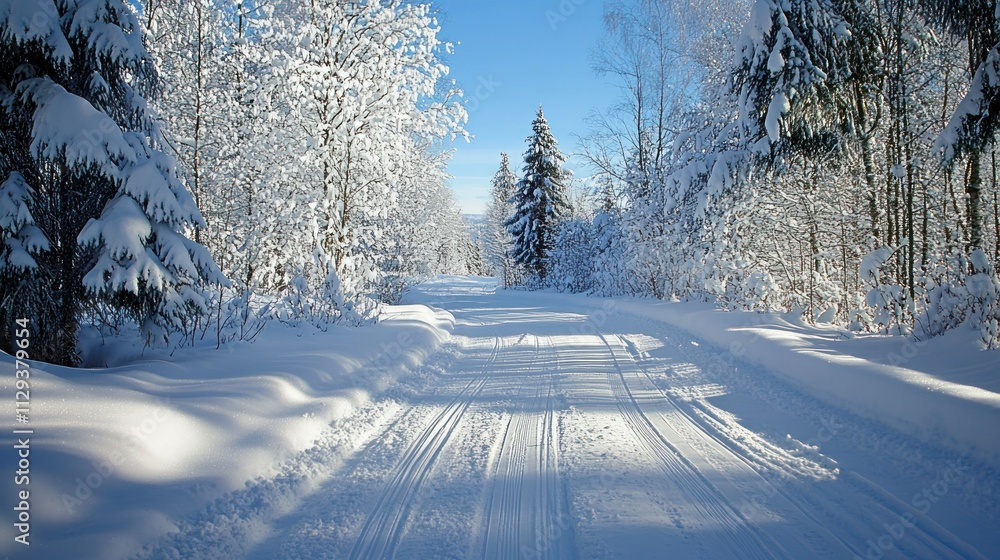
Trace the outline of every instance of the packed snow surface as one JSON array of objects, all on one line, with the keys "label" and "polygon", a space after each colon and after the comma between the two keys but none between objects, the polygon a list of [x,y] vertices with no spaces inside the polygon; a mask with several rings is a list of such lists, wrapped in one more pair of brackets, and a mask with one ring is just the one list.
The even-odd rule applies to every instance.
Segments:
[{"label": "packed snow surface", "polygon": [[[445,277],[421,286],[374,327],[319,332],[270,327],[254,345],[180,351],[170,360],[139,359],[107,370],[77,371],[38,364],[33,368],[32,545],[13,544],[13,527],[5,523],[2,554],[13,558],[276,559],[347,558],[986,558],[1000,554],[1000,437],[1000,358],[955,334],[918,345],[898,337],[854,337],[831,328],[810,327],[777,315],[718,312],[705,305],[622,299],[604,300],[542,292],[497,291],[492,279]],[[13,360],[1,357],[5,390],[12,395]],[[13,441],[7,437],[5,466],[14,469]],[[3,503],[14,504],[11,484],[2,485]]]}]

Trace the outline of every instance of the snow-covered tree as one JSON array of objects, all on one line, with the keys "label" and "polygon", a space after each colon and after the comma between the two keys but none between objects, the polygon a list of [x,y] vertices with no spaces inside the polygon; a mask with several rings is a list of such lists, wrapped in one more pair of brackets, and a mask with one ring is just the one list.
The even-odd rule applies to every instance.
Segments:
[{"label": "snow-covered tree", "polygon": [[594,266],[592,261],[594,252],[591,221],[575,217],[561,222],[553,233],[552,247],[547,257],[547,269],[546,284],[559,291],[575,293],[592,291],[594,284]]},{"label": "snow-covered tree", "polygon": [[[986,246],[1000,259],[1000,218],[988,222],[990,203],[1000,217],[995,183],[982,179],[998,172],[995,161],[996,83],[990,49],[997,44],[997,4],[993,0],[894,2],[844,2],[833,0],[756,0],[747,4],[691,3],[683,17],[663,17],[670,11],[659,2],[624,0],[608,6],[608,38],[599,69],[623,87],[622,103],[596,121],[600,129],[587,151],[593,164],[623,196],[621,223],[622,268],[635,276],[639,289],[655,296],[707,299],[729,308],[775,308],[798,312],[809,321],[837,321],[873,331],[905,333],[918,326],[924,336],[978,321],[986,345],[994,345],[995,269]],[[595,256],[591,260],[595,275],[608,266]],[[663,90],[682,92],[664,105]],[[947,168],[927,163],[944,160]]]},{"label": "snow-covered tree", "polygon": [[383,230],[372,225],[385,216],[397,202],[398,192],[395,186],[404,176],[406,154],[414,140],[429,141],[460,133],[466,112],[449,91],[439,98],[438,86],[449,69],[439,61],[440,52],[451,47],[437,39],[438,27],[427,4],[409,4],[400,0],[361,2],[285,0],[281,6],[284,42],[290,50],[284,60],[275,62],[284,68],[277,76],[282,81],[276,90],[282,112],[276,116],[288,123],[292,133],[298,133],[298,168],[303,183],[300,204],[309,206],[317,237],[312,242],[330,258],[348,291],[365,292],[368,281],[376,277],[378,267],[365,247],[376,247]]},{"label": "snow-covered tree", "polygon": [[491,273],[498,276],[504,287],[516,283],[517,274],[510,253],[512,239],[504,223],[514,214],[515,208],[513,201],[517,186],[518,179],[510,167],[508,155],[501,151],[501,165],[491,180],[491,197],[486,209],[486,228],[484,242],[487,260]]},{"label": "snow-covered tree", "polygon": [[589,289],[594,294],[607,297],[626,294],[633,295],[641,292],[641,282],[633,270],[628,264],[628,236],[623,230],[623,225],[620,209],[605,203],[592,220],[590,235],[591,245],[591,273],[593,277]]},{"label": "snow-covered tree", "polygon": [[381,301],[395,303],[409,285],[436,274],[468,274],[468,245],[471,240],[467,227],[454,200],[453,194],[447,183],[446,169],[449,153],[434,153],[427,147],[415,146],[398,186],[397,204],[392,206],[386,218],[371,224],[384,230],[378,246],[373,249],[382,277],[375,289]]},{"label": "snow-covered tree", "polygon": [[[451,46],[440,42],[429,6],[395,2],[208,0],[158,0],[148,2],[143,16],[154,31],[153,50],[162,63],[166,94],[157,107],[168,127],[170,144],[179,156],[208,223],[199,233],[245,298],[256,291],[279,297],[288,304],[278,315],[291,318],[301,311],[319,320],[362,316],[374,309],[370,295],[391,302],[406,285],[433,271],[462,269],[467,236],[462,221],[446,191],[445,161],[439,139],[460,133],[465,112],[455,99],[461,92],[439,89],[448,70],[437,57]],[[308,313],[306,309],[326,309],[329,313]]]},{"label": "snow-covered tree", "polygon": [[[143,7],[145,22],[150,32],[150,46],[162,78],[163,93],[158,103],[160,118],[164,120],[165,135],[180,165],[197,204],[208,222],[214,219],[207,210],[206,203],[218,204],[229,199],[217,184],[230,180],[223,173],[222,156],[231,140],[230,126],[240,124],[232,121],[230,113],[233,75],[222,70],[233,42],[225,15],[230,3],[217,0],[147,0]],[[195,239],[204,243],[202,228],[196,228]]]},{"label": "snow-covered tree", "polygon": [[972,78],[968,91],[951,116],[948,123],[935,142],[934,148],[945,164],[951,166],[957,158],[964,155],[968,157],[966,188],[967,224],[970,250],[982,249],[984,244],[983,183],[980,167],[987,147],[995,142],[1000,126],[1000,35],[1000,4],[995,0],[919,0],[918,4],[927,18],[947,32],[966,40],[968,51],[968,71]]},{"label": "snow-covered tree", "polygon": [[206,250],[184,234],[205,224],[190,193],[179,177],[175,159],[163,151],[160,134],[146,106],[159,90],[157,69],[144,44],[143,31],[133,4],[120,0],[37,1],[1,0],[0,4],[0,173],[0,278],[0,321],[9,326],[14,318],[26,317],[32,321],[32,357],[68,365],[77,364],[76,337],[82,316],[114,309],[137,322],[149,340],[188,326],[193,318],[207,311],[198,287],[202,282],[226,282]]},{"label": "snow-covered tree", "polygon": [[[850,69],[843,59],[851,32],[850,27],[830,0],[757,0],[752,7],[749,20],[737,47],[737,64],[735,75],[735,89],[739,99],[741,139],[752,152],[762,154],[773,152],[773,148],[784,143],[814,143],[822,140],[822,136],[836,120],[834,107],[841,75]],[[792,111],[793,103],[802,106],[800,110]]]},{"label": "snow-covered tree", "polygon": [[529,146],[524,155],[523,178],[519,181],[512,201],[517,210],[504,224],[513,238],[511,253],[515,263],[526,268],[539,280],[543,280],[547,271],[546,259],[560,220],[568,214],[569,208],[566,198],[566,184],[570,175],[563,168],[565,158],[561,152],[540,107],[532,124],[533,134],[526,139]]}]

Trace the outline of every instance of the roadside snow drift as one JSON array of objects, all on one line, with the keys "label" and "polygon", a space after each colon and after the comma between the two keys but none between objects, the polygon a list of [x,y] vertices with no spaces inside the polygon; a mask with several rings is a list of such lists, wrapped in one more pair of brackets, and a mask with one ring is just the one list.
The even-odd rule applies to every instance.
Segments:
[{"label": "roadside snow drift", "polygon": [[[15,554],[15,558],[73,558],[80,550],[99,551],[104,559],[126,556],[146,541],[173,528],[172,520],[258,476],[267,476],[287,458],[311,445],[332,422],[349,416],[392,383],[395,378],[420,364],[448,338],[454,321],[450,314],[418,305],[390,306],[378,325],[355,329],[332,327],[326,332],[270,325],[255,344],[235,343],[220,349],[181,349],[171,357],[101,370],[77,370],[42,364],[31,363],[30,450],[30,549],[14,542],[14,526],[5,522],[0,533],[0,555]],[[14,359],[0,352],[0,374],[4,394],[14,397]],[[3,466],[6,479],[18,468],[10,431],[3,436]],[[15,504],[15,484],[0,484],[2,503]]]},{"label": "roadside snow drift", "polygon": [[827,403],[889,426],[922,441],[932,441],[1000,468],[1000,439],[996,434],[1000,418],[1000,352],[980,350],[974,341],[974,333],[957,331],[924,342],[897,336],[854,336],[840,329],[808,326],[776,314],[724,312],[705,304],[657,302],[616,299],[612,303],[621,310],[662,321],[689,332],[694,337],[710,343],[736,358],[755,363]]},{"label": "roadside snow drift", "polygon": [[[16,526],[5,522],[0,558],[99,558],[103,560],[258,560],[330,558],[659,558],[664,550],[683,558],[984,558],[998,548],[1000,441],[994,434],[1000,419],[1000,353],[981,351],[959,331],[921,345],[900,337],[858,336],[830,327],[810,327],[776,314],[726,313],[701,304],[502,290],[489,278],[441,277],[410,292],[411,305],[390,307],[378,326],[324,331],[271,325],[254,345],[234,344],[221,350],[189,349],[101,370],[77,370],[32,364],[29,436],[6,432],[2,463],[9,478],[17,469],[19,438],[29,438],[31,547],[15,543]],[[6,394],[14,396],[14,361],[2,355],[0,373]],[[19,483],[0,484],[10,520]],[[114,362],[127,363],[120,344]]]}]

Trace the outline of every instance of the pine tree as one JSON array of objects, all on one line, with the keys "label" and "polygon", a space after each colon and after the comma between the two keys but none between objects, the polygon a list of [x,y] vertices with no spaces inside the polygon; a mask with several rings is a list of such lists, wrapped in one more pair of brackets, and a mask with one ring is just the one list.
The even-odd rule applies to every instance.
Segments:
[{"label": "pine tree", "polygon": [[160,149],[159,133],[147,109],[147,101],[159,92],[158,76],[133,5],[125,0],[38,1],[0,0],[0,221],[0,321],[8,328],[16,318],[28,318],[32,326],[31,357],[66,365],[77,364],[76,337],[82,317],[113,311],[136,321],[148,337],[159,337],[188,323],[205,305],[196,288],[201,281],[226,282],[206,250],[183,235],[184,230],[205,224],[188,190],[178,177],[174,160]]},{"label": "pine tree", "polygon": [[509,159],[507,153],[501,152],[501,164],[491,181],[491,198],[486,211],[487,227],[485,243],[487,252],[487,259],[493,274],[499,275],[503,286],[511,285],[514,279],[513,263],[509,255],[512,239],[504,224],[514,213],[515,208],[512,201],[516,191],[518,179],[510,168]]},{"label": "pine tree", "polygon": [[794,150],[828,151],[829,131],[840,116],[838,102],[843,95],[845,77],[851,74],[847,53],[855,51],[850,44],[851,28],[830,0],[790,0],[786,2],[759,0],[752,7],[749,21],[737,46],[738,54],[734,76],[734,89],[738,96],[743,142],[753,153],[774,157],[776,149],[790,144]]},{"label": "pine tree", "polygon": [[570,212],[566,197],[566,182],[569,174],[562,169],[565,158],[559,149],[540,106],[533,124],[533,135],[527,138],[528,148],[524,155],[523,178],[519,181],[512,201],[516,208],[515,214],[504,223],[513,238],[512,257],[516,263],[525,267],[540,280],[544,280],[547,269],[546,260],[559,221]]},{"label": "pine tree", "polygon": [[934,148],[942,157],[944,163],[950,167],[959,156],[968,155],[966,190],[967,226],[970,252],[984,247],[983,184],[980,167],[986,150],[995,140],[1000,127],[1000,27],[1000,7],[997,0],[921,0],[917,3],[928,19],[957,37],[966,39],[968,47],[968,67],[972,80],[968,91],[952,115],[948,124],[935,143]]}]

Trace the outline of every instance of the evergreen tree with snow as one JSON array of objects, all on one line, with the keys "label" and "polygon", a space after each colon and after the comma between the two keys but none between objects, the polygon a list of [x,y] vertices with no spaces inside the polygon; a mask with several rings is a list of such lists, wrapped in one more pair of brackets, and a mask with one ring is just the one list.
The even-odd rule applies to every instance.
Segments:
[{"label": "evergreen tree with snow", "polygon": [[518,179],[511,169],[508,155],[501,151],[501,164],[491,181],[491,199],[486,210],[487,228],[485,242],[488,263],[492,273],[498,275],[504,286],[511,285],[515,279],[513,262],[510,257],[510,251],[512,238],[504,224],[514,213],[515,208],[512,201],[516,191]]},{"label": "evergreen tree with snow", "polygon": [[572,217],[563,221],[553,235],[553,242],[547,258],[547,268],[546,285],[561,292],[578,293],[591,291],[594,282],[593,265],[593,229],[590,220],[580,217]]},{"label": "evergreen tree with snow", "polygon": [[528,148],[524,155],[523,178],[519,181],[512,201],[516,209],[514,215],[504,223],[513,238],[513,243],[510,254],[516,264],[523,266],[539,280],[544,280],[547,270],[546,260],[560,220],[570,212],[566,196],[566,184],[569,174],[562,168],[566,158],[561,154],[540,106],[533,124],[533,134],[527,138]]},{"label": "evergreen tree with snow", "polygon": [[[0,320],[7,329],[20,317],[30,320],[32,358],[68,365],[77,365],[76,338],[82,318],[118,315],[136,321],[149,341],[190,325],[206,305],[197,287],[203,282],[226,282],[206,250],[186,237],[183,232],[205,224],[188,190],[178,177],[174,159],[161,149],[159,132],[147,108],[147,101],[159,91],[158,74],[147,49],[134,5],[126,0],[0,0],[0,275]],[[2,348],[10,349],[8,336],[3,336]]]},{"label": "evergreen tree with snow", "polygon": [[927,19],[954,36],[966,40],[968,48],[968,69],[972,80],[968,90],[934,144],[934,151],[939,154],[946,165],[952,166],[957,158],[967,155],[966,208],[969,252],[984,248],[983,179],[980,168],[988,147],[994,143],[1000,130],[1000,42],[1000,4],[995,0],[920,0],[917,4]]}]

